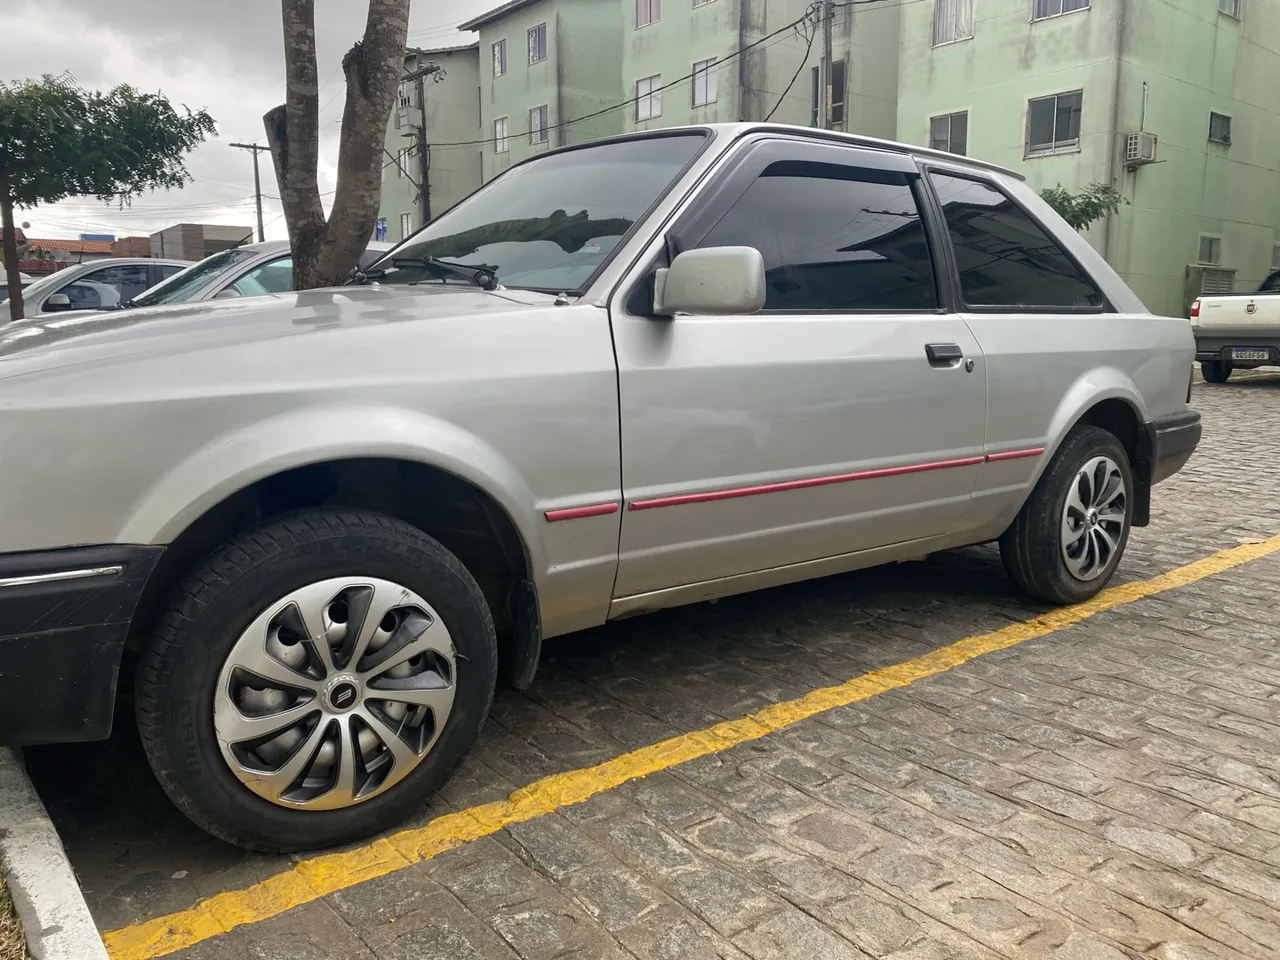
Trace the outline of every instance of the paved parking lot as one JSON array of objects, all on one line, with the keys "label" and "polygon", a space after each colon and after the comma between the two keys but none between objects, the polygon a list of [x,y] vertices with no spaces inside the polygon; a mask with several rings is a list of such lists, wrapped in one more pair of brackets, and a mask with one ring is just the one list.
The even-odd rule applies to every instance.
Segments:
[{"label": "paved parking lot", "polygon": [[[1018,627],[1046,611],[1013,593],[989,547],[632,620],[549,644],[536,685],[525,695],[501,692],[481,741],[442,794],[402,838],[311,861],[246,855],[208,839],[173,811],[149,775],[128,721],[110,743],[29,750],[29,762],[116,957],[429,960],[593,958],[1056,958],[1060,959],[1274,957],[1280,954],[1280,628],[1274,612],[1280,571],[1280,534],[1280,374],[1258,373],[1223,386],[1196,385],[1194,403],[1206,416],[1206,438],[1190,466],[1158,490],[1152,526],[1134,533],[1119,588],[1094,609]],[[539,779],[619,758],[648,775],[613,787],[619,767],[557,779],[522,799],[551,811],[532,819],[497,801]],[[670,757],[643,747],[754,713],[765,727],[722,726],[718,741],[685,737]],[[824,711],[774,706],[839,683],[843,705]]]}]

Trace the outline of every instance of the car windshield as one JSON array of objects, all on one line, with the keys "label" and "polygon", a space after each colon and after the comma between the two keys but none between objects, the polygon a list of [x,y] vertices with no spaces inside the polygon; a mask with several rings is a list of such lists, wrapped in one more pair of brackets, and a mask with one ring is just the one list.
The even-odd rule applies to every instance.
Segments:
[{"label": "car windshield", "polygon": [[60,270],[41,278],[21,288],[23,298],[28,299],[32,297],[38,297],[52,288],[69,281],[67,272]]},{"label": "car windshield", "polygon": [[259,256],[259,251],[237,248],[214,254],[174,274],[155,286],[133,298],[132,306],[151,306],[186,302],[220,274],[233,267]]},{"label": "car windshield", "polygon": [[664,193],[705,142],[704,134],[692,133],[619,141],[552,154],[515,167],[415,234],[374,265],[379,283],[468,282],[457,270],[423,262],[426,257],[490,271],[505,286],[571,292],[583,289],[627,234]]}]

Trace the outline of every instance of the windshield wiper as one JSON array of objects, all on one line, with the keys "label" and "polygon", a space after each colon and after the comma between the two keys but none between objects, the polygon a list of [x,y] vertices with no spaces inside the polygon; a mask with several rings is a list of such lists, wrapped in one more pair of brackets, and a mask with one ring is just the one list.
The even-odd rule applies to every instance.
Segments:
[{"label": "windshield wiper", "polygon": [[459,277],[470,281],[483,290],[492,291],[498,286],[496,269],[487,267],[462,264],[444,260],[431,256],[417,258],[392,258],[392,265],[397,267],[425,265],[435,267]]}]

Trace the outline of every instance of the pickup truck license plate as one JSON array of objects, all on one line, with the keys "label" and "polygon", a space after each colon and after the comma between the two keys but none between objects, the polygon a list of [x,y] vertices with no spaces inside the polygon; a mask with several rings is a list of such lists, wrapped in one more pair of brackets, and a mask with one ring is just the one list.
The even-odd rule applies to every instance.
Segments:
[{"label": "pickup truck license plate", "polygon": [[1232,359],[1250,361],[1267,360],[1270,358],[1269,351],[1265,349],[1232,348]]}]

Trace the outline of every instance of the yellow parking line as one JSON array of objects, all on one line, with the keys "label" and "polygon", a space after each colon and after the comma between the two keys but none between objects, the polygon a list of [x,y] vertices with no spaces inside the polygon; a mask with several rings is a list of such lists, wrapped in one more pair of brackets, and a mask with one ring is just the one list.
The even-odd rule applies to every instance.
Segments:
[{"label": "yellow parking line", "polygon": [[835,686],[816,689],[796,699],[772,705],[736,720],[727,721],[629,752],[595,766],[548,776],[512,793],[507,799],[465,809],[352,849],[313,857],[248,888],[219,893],[186,910],[137,923],[107,933],[103,939],[113,960],[151,960],[244,925],[270,918],[302,904],[433,857],[468,842],[587,799],[633,780],[764,736],[831,709],[848,705],[947,671],[984,654],[1004,649],[1070,626],[1112,608],[1185,585],[1280,550],[1280,534],[1265,540],[1233,547],[1149,579],[1110,587],[1089,602],[1061,609],[987,633],[971,636],[907,661],[872,671]]}]

